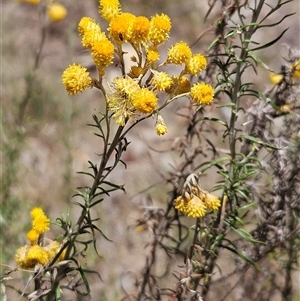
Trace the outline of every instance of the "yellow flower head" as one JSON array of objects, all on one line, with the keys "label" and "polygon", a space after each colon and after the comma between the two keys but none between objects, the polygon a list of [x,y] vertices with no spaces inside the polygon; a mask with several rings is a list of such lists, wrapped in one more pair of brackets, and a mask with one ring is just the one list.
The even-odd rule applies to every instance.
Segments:
[{"label": "yellow flower head", "polygon": [[188,78],[184,76],[180,77],[172,76],[172,83],[169,89],[166,89],[166,91],[169,95],[170,94],[178,95],[190,92],[191,86],[190,82]]},{"label": "yellow flower head", "polygon": [[185,199],[186,198],[184,198],[181,196],[180,196],[176,198],[174,204],[175,209],[176,209],[180,212],[185,212],[187,203]]},{"label": "yellow flower head", "polygon": [[81,41],[83,46],[91,49],[94,45],[94,44],[98,42],[106,41],[108,40],[104,32],[93,30],[88,30],[90,31],[86,31],[82,37],[82,39]]},{"label": "yellow flower head", "polygon": [[42,215],[44,215],[45,214],[42,208],[38,207],[34,207],[36,208],[33,208],[30,214],[31,214],[32,219],[34,219],[39,216]]},{"label": "yellow flower head", "polygon": [[32,229],[27,233],[27,237],[31,244],[32,245],[36,244],[39,236],[41,234],[37,231],[38,230]]},{"label": "yellow flower head", "polygon": [[185,214],[189,217],[197,218],[205,216],[206,212],[206,207],[202,200],[197,196],[194,195],[191,200],[187,203],[185,210]]},{"label": "yellow flower head", "polygon": [[119,97],[123,97],[124,96],[128,98],[129,96],[140,88],[137,82],[133,79],[129,77],[124,77],[126,78],[121,77],[123,78],[115,78],[113,83],[116,91],[116,93]]},{"label": "yellow flower head", "polygon": [[49,5],[48,10],[47,8],[47,13],[49,17],[49,19],[53,22],[57,22],[62,20],[66,17],[67,13],[67,12],[66,8],[63,5],[56,3]]},{"label": "yellow flower head", "polygon": [[167,127],[161,115],[158,115],[158,117],[156,122],[155,131],[156,129],[156,134],[160,136],[161,135],[163,135],[167,133],[168,131]]},{"label": "yellow flower head", "polygon": [[171,21],[169,17],[167,15],[163,14],[159,15],[157,14],[151,18],[150,22],[150,26],[148,39],[156,46],[162,43],[164,43],[169,36],[170,31],[171,27]]},{"label": "yellow flower head", "polygon": [[188,74],[195,75],[202,72],[206,67],[207,66],[207,62],[205,57],[201,54],[195,54],[187,61],[185,70]]},{"label": "yellow flower head", "polygon": [[136,17],[133,23],[132,29],[132,33],[130,37],[130,42],[135,43],[142,43],[147,41],[148,37],[149,30],[150,26],[150,22],[147,18],[143,16],[138,16],[140,17]]},{"label": "yellow flower head", "polygon": [[78,64],[73,63],[75,64],[70,65],[63,73],[62,76],[62,81],[68,93],[72,95],[77,94],[92,86],[93,85],[93,81],[90,76],[89,72],[87,72],[87,69]]},{"label": "yellow flower head", "polygon": [[126,122],[129,118],[133,117],[135,109],[132,103],[130,96],[136,91],[140,88],[137,82],[133,79],[129,77],[124,78],[115,78],[110,88],[112,92],[107,99],[108,106],[110,110],[114,113],[112,117],[118,125],[124,126]]},{"label": "yellow flower head", "polygon": [[189,46],[184,42],[178,42],[168,50],[168,53],[167,62],[179,65],[188,62],[192,56],[192,52]]},{"label": "yellow flower head", "polygon": [[300,60],[299,60],[295,62],[294,62],[292,66],[292,79],[295,80],[298,78],[300,78]]},{"label": "yellow flower head", "polygon": [[107,40],[107,38],[104,32],[101,32],[101,29],[99,24],[94,20],[88,17],[83,17],[80,21],[78,25],[78,31],[80,36],[81,34],[82,38],[82,44],[84,47],[91,48],[94,44],[95,43],[99,41]]},{"label": "yellow flower head", "polygon": [[15,260],[18,266],[25,269],[30,269],[34,268],[37,264],[45,265],[48,263],[49,259],[49,255],[47,251],[46,251],[41,247],[37,245],[32,245],[34,246],[23,246],[17,250],[15,256]]},{"label": "yellow flower head", "polygon": [[220,201],[218,197],[212,194],[208,193],[206,193],[204,199],[203,197],[203,201],[208,209],[209,210],[215,210],[219,208],[220,206]]},{"label": "yellow flower head", "polygon": [[82,36],[87,31],[97,31],[101,32],[101,29],[99,24],[93,19],[89,17],[82,17],[78,25],[78,34]]},{"label": "yellow flower head", "polygon": [[184,76],[182,76],[178,81],[178,86],[176,91],[176,95],[178,95],[189,92],[191,88],[191,84],[188,78]]},{"label": "yellow flower head", "polygon": [[154,46],[151,47],[151,46],[147,49],[147,53],[146,55],[147,61],[150,65],[158,61],[160,57],[159,54],[159,53],[156,47]]},{"label": "yellow flower head", "polygon": [[[49,219],[44,212],[40,207],[36,207],[31,211],[32,223],[32,231],[29,231],[28,236],[29,236],[28,239],[32,242],[37,239],[36,236],[38,236],[40,234],[44,233],[49,230],[50,219],[49,221]],[[34,233],[35,230],[38,233]]]},{"label": "yellow flower head", "polygon": [[165,72],[160,72],[153,70],[152,71],[152,72],[154,75],[152,79],[151,84],[153,87],[155,89],[159,91],[164,91],[170,88],[172,81],[171,77]]},{"label": "yellow flower head", "polygon": [[29,246],[26,245],[21,247],[16,251],[15,258],[15,260],[17,264],[20,268],[25,268],[25,269],[27,268],[25,258],[26,258],[26,254],[29,247]]},{"label": "yellow flower head", "polygon": [[48,252],[44,250],[41,246],[37,245],[34,245],[29,247],[26,253],[25,259],[25,263],[28,267],[29,268],[33,268],[38,264],[45,265],[47,264],[49,260],[49,256]]},{"label": "yellow flower head", "polygon": [[137,17],[132,14],[128,13],[122,13],[116,17],[111,20],[109,26],[109,30],[111,38],[117,43],[127,42],[130,41],[133,31],[133,25],[136,18]]},{"label": "yellow flower head", "polygon": [[[59,252],[61,250],[62,246],[58,241],[51,241],[48,245],[44,247],[44,250],[48,252],[49,256],[49,262],[52,261]],[[58,259],[58,261],[59,261],[63,260],[66,252],[66,250],[64,250],[60,255]]]},{"label": "yellow flower head", "polygon": [[141,88],[132,94],[130,98],[131,98],[134,108],[138,111],[142,113],[151,113],[155,111],[157,107],[158,100],[156,94],[152,91],[149,90],[145,88]]},{"label": "yellow flower head", "polygon": [[50,228],[49,229],[50,222],[49,218],[44,214],[43,214],[36,216],[32,221],[32,228],[38,232],[40,234],[47,232]]},{"label": "yellow flower head", "polygon": [[100,70],[112,64],[113,59],[114,55],[114,45],[108,40],[104,40],[102,41],[98,41],[93,44],[92,49],[92,57],[98,69]]},{"label": "yellow flower head", "polygon": [[100,14],[103,18],[104,19],[109,22],[114,18],[120,14],[121,14],[121,6],[118,0],[100,0],[99,11]]},{"label": "yellow flower head", "polygon": [[194,102],[201,106],[208,105],[213,101],[214,95],[214,89],[209,84],[203,83],[197,83],[191,88],[190,95],[190,96],[193,102]]},{"label": "yellow flower head", "polygon": [[277,74],[272,72],[271,74],[270,72],[269,78],[272,84],[276,85],[280,83],[283,79],[283,75],[281,74]]}]

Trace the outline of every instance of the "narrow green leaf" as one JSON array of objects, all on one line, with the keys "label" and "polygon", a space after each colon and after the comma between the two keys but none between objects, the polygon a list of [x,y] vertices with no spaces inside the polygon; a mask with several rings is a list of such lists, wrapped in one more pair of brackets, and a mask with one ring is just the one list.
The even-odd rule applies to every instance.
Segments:
[{"label": "narrow green leaf", "polygon": [[230,107],[236,107],[236,104],[232,102],[228,102],[230,103],[226,103],[222,105],[217,106],[217,108]]},{"label": "narrow green leaf", "polygon": [[240,236],[249,242],[254,243],[266,245],[266,243],[259,241],[254,239],[250,233],[245,230],[240,228],[236,228],[233,226],[229,224],[229,227]]},{"label": "narrow green leaf", "polygon": [[255,137],[244,134],[243,134],[240,136],[236,138],[239,139],[243,138],[256,143],[272,149],[278,150],[281,148],[279,148],[274,145],[273,145],[266,143]]},{"label": "narrow green leaf", "polygon": [[271,41],[259,47],[252,49],[250,50],[252,51],[256,51],[258,50],[267,48],[276,43],[285,33],[288,29],[288,28],[284,30],[278,37]]},{"label": "narrow green leaf", "polygon": [[214,45],[217,44],[218,40],[219,42],[219,38],[217,38],[214,40],[213,41],[210,45],[209,44],[208,51],[212,49],[210,48],[213,48]]},{"label": "narrow green leaf", "polygon": [[278,21],[278,22],[270,24],[263,25],[259,25],[258,29],[259,28],[269,27],[273,27],[279,24],[285,19],[291,16],[295,15],[295,13],[290,13],[292,14],[288,14],[281,18],[282,19]]},{"label": "narrow green leaf", "polygon": [[241,195],[244,199],[248,199],[248,197],[242,190],[238,189],[234,191],[237,191],[235,192]]},{"label": "narrow green leaf", "polygon": [[250,208],[255,206],[256,204],[257,206],[257,202],[255,201],[252,202],[240,207],[237,209],[238,211],[250,209]]},{"label": "narrow green leaf", "polygon": [[209,117],[205,116],[207,117],[202,117],[197,120],[197,122],[200,121],[212,121],[220,124],[226,127],[226,128],[228,127],[227,123],[226,123],[223,121],[217,118]]},{"label": "narrow green leaf", "polygon": [[[254,55],[252,51],[254,50],[249,50],[248,53],[249,55],[254,61],[265,69],[272,72],[272,69],[269,67],[255,55]],[[254,92],[258,93],[257,91]]]},{"label": "narrow green leaf", "polygon": [[236,249],[230,247],[226,245],[222,245],[222,244],[219,246],[229,250],[230,251],[234,253],[247,262],[253,266],[258,270],[260,270],[259,266],[252,260],[248,257]]}]

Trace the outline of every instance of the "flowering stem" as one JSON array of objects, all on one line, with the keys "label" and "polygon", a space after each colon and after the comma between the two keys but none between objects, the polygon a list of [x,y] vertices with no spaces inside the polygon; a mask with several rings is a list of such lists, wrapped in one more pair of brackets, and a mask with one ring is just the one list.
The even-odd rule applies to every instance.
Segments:
[{"label": "flowering stem", "polygon": [[[107,133],[104,142],[104,150],[102,155],[102,159],[100,164],[99,169],[94,179],[94,181],[88,195],[88,202],[90,203],[93,199],[98,188],[101,183],[102,179],[101,178],[106,167],[109,159],[118,144],[123,138],[121,135],[124,128],[124,126],[119,126],[116,132],[113,140],[110,145],[111,146],[107,149],[109,142],[109,137],[110,129],[109,118],[107,114],[106,115]],[[76,239],[79,234],[79,230],[84,222],[87,213],[90,207],[84,207],[78,220],[76,224],[76,229],[70,241],[66,254],[66,258],[69,258],[70,253],[75,243]],[[101,83],[99,83],[99,86],[103,93],[104,89]],[[107,108],[105,113],[108,113]],[[105,92],[104,94],[105,98],[106,96]]]}]

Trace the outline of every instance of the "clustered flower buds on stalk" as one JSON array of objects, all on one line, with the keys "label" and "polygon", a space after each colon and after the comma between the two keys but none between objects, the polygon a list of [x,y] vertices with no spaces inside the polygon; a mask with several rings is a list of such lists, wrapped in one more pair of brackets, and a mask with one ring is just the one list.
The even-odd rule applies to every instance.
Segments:
[{"label": "clustered flower buds on stalk", "polygon": [[[48,239],[45,245],[44,244],[46,240],[43,236],[45,232],[49,231],[50,220],[45,214],[41,208],[37,207],[31,211],[32,223],[32,228],[27,234],[27,238],[31,244],[23,246],[16,251],[15,258],[16,262],[20,268],[27,269],[32,269],[39,264],[44,266],[50,263],[58,254],[62,247],[59,242]],[[64,260],[64,250],[59,256],[58,261]]]},{"label": "clustered flower buds on stalk", "polygon": [[[156,116],[156,132],[159,136],[167,133],[167,127],[160,113],[162,109],[174,100],[182,96],[187,96],[195,103],[200,106],[210,105],[214,96],[214,89],[208,83],[191,83],[188,77],[192,75],[199,75],[207,66],[206,58],[200,53],[193,53],[188,45],[182,41],[176,43],[169,48],[166,55],[162,56],[158,47],[169,38],[171,27],[171,19],[165,14],[157,14],[149,19],[144,16],[136,16],[127,12],[123,12],[119,0],[100,0],[99,13],[108,23],[107,32],[102,31],[99,24],[94,20],[88,17],[83,17],[78,24],[78,32],[82,39],[82,45],[89,50],[92,58],[97,68],[99,75],[98,79],[93,78],[84,66],[74,63],[69,66],[62,74],[62,81],[68,93],[72,95],[82,92],[88,88],[95,87],[103,92],[108,110],[112,113],[112,117],[118,125],[123,126],[129,121],[135,122],[145,114]],[[113,65],[113,62],[119,62],[120,76],[115,78],[104,88],[103,79],[108,67]],[[129,53],[123,49],[125,43],[131,46],[134,54],[130,57],[130,66],[125,66],[125,56]],[[166,67],[172,65],[183,66],[179,74],[170,74],[166,71]],[[165,92],[164,103],[159,103],[158,93]],[[160,62],[160,57],[166,57],[165,61]]]},{"label": "clustered flower buds on stalk", "polygon": [[205,216],[209,211],[217,210],[220,206],[220,201],[218,197],[202,189],[199,182],[198,176],[194,174],[190,174],[192,175],[188,176],[183,186],[182,191],[180,196],[176,198],[175,203],[175,207],[178,211],[182,212],[189,217],[198,218]]}]

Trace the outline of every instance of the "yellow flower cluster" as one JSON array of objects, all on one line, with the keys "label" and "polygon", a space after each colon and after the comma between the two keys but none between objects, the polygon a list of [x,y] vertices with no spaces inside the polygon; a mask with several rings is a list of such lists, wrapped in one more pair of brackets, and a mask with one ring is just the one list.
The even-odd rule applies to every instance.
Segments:
[{"label": "yellow flower cluster", "polygon": [[212,101],[214,96],[214,92],[213,88],[209,85],[205,83],[197,83],[191,88],[190,95],[191,99],[198,104],[202,106],[210,104]]},{"label": "yellow flower cluster", "polygon": [[[19,267],[26,269],[30,269],[34,268],[38,264],[45,265],[51,262],[61,249],[61,244],[56,241],[50,241],[46,246],[42,246],[40,240],[42,236],[45,232],[49,231],[50,220],[49,219],[40,207],[36,207],[31,211],[32,223],[32,229],[28,231],[27,235],[30,245],[23,246],[17,250],[15,256],[15,260]],[[62,252],[58,259],[59,261],[63,259],[65,252]]]},{"label": "yellow flower cluster", "polygon": [[[176,43],[169,48],[166,55],[160,56],[159,48],[169,37],[171,26],[171,20],[166,14],[157,14],[149,18],[142,16],[136,16],[128,12],[123,12],[119,0],[99,0],[99,14],[108,22],[107,31],[107,36],[96,21],[88,17],[83,17],[78,24],[78,30],[83,47],[88,49],[99,73],[99,79],[92,79],[86,69],[82,65],[74,64],[70,65],[62,74],[62,81],[69,94],[77,94],[90,87],[95,87],[101,89],[105,97],[108,109],[113,113],[112,117],[118,125],[123,126],[129,121],[134,122],[143,114],[156,115],[156,119],[160,120],[159,113],[161,109],[181,95],[188,96],[195,103],[202,106],[210,104],[214,96],[214,89],[207,83],[197,83],[192,85],[188,77],[198,75],[206,68],[207,64],[206,58],[201,53],[193,53],[189,46],[183,41]],[[116,77],[108,85],[110,90],[107,91],[102,83],[107,67],[112,66],[113,62],[122,71],[121,77]],[[170,75],[161,69],[173,64],[184,66],[178,75]],[[167,133],[167,125],[157,120],[155,127],[156,132],[159,136]],[[130,57],[131,66],[125,66],[127,52],[123,48],[125,43],[131,44],[133,53]],[[165,102],[160,107],[158,94],[162,92],[166,93]],[[159,63],[160,57],[166,57],[165,61]]]},{"label": "yellow flower cluster", "polygon": [[61,4],[57,3],[53,3],[48,6],[47,12],[49,19],[53,22],[58,22],[64,19],[65,19],[66,15],[67,15],[67,11],[65,7]]},{"label": "yellow flower cluster", "polygon": [[174,205],[177,210],[183,213],[189,217],[198,218],[202,217],[206,215],[208,211],[212,211],[218,209],[220,206],[220,201],[218,197],[202,189],[198,183],[198,179],[196,175],[192,174],[187,179],[184,185],[181,195],[175,199]]},{"label": "yellow flower cluster", "polygon": [[93,82],[92,78],[90,76],[89,72],[87,72],[87,69],[80,65],[75,63],[71,65],[63,72],[62,77],[62,81],[68,93],[72,95],[76,94],[92,86]]}]

